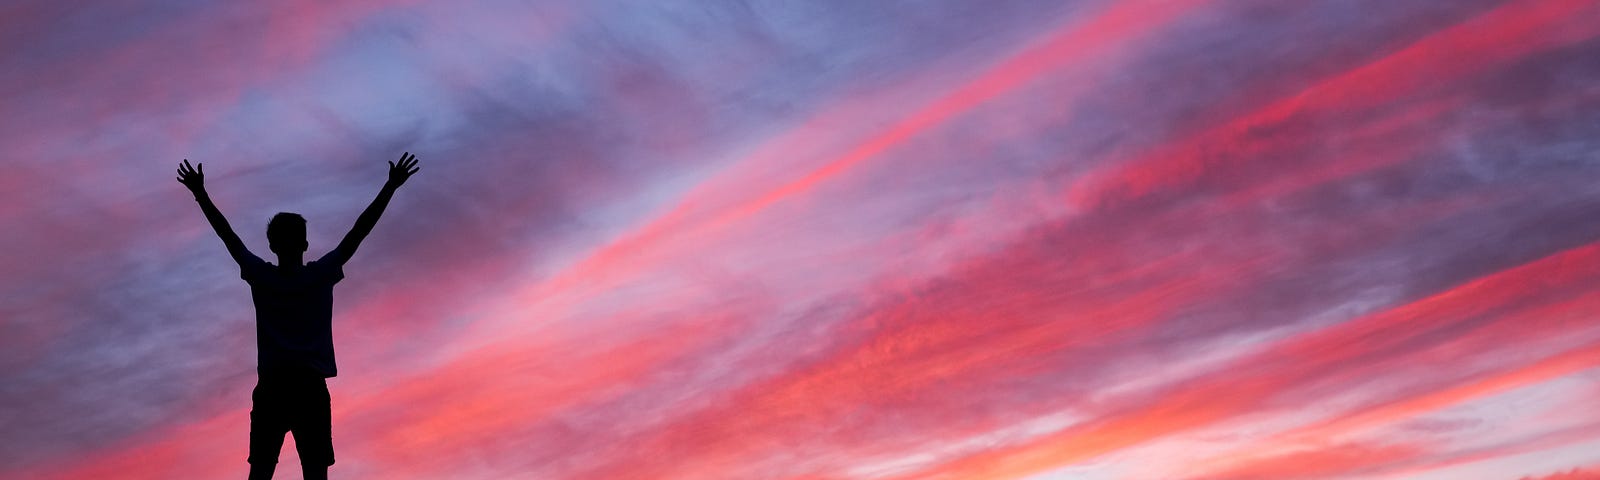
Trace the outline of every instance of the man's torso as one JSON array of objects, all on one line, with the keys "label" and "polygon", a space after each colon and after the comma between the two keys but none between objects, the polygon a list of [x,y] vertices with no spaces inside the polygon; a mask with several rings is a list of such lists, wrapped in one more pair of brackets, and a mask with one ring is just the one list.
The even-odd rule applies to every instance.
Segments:
[{"label": "man's torso", "polygon": [[337,373],[331,337],[332,288],[343,276],[341,268],[321,260],[313,261],[298,268],[282,268],[255,258],[242,267],[241,277],[249,283],[256,312],[258,355],[258,372],[264,374],[301,374],[333,378]]}]

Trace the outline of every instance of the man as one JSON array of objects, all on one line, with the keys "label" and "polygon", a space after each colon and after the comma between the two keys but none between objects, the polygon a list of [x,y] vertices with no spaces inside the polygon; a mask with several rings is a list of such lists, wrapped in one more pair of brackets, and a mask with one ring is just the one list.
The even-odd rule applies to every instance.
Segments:
[{"label": "man", "polygon": [[258,383],[253,392],[249,454],[250,480],[265,480],[272,477],[286,432],[293,432],[305,479],[326,479],[328,468],[334,461],[330,431],[330,399],[325,379],[337,375],[331,336],[332,286],[343,278],[342,267],[375,225],[395,191],[417,170],[415,157],[406,152],[397,163],[391,161],[387,182],[336,248],[316,260],[302,263],[302,256],[307,249],[305,219],[294,213],[277,213],[267,226],[268,245],[279,261],[273,266],[249,251],[208,196],[203,183],[203,163],[197,170],[185,159],[178,169],[178,180],[194,194],[200,208],[241,269],[241,277],[250,285],[256,314],[258,357]]}]

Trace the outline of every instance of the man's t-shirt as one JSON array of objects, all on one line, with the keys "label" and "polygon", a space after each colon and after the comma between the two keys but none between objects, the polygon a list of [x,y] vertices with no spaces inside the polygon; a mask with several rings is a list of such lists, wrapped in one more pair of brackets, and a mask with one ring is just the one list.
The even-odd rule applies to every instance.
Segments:
[{"label": "man's t-shirt", "polygon": [[298,269],[287,271],[249,253],[241,267],[241,277],[250,285],[256,313],[258,355],[258,373],[262,375],[282,374],[332,377],[337,375],[331,334],[332,287],[344,277],[340,264],[326,257],[307,263]]}]

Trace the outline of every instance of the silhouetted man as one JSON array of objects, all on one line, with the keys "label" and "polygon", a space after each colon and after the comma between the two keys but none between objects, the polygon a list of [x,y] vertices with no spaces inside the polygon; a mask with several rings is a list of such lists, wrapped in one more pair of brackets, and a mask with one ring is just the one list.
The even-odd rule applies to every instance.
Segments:
[{"label": "silhouetted man", "polygon": [[301,262],[307,248],[305,219],[295,213],[278,213],[268,222],[267,233],[270,250],[278,256],[277,266],[251,254],[210,199],[203,185],[203,163],[198,170],[186,160],[179,166],[177,179],[193,193],[205,216],[241,269],[241,277],[250,285],[256,313],[258,356],[258,383],[252,394],[251,426],[249,452],[250,480],[271,479],[286,432],[293,432],[305,479],[326,479],[328,467],[334,463],[330,429],[330,399],[325,379],[337,375],[331,336],[332,286],[343,278],[342,267],[373,228],[397,188],[418,170],[414,156],[405,152],[398,163],[391,162],[387,182],[336,248],[314,261]]}]

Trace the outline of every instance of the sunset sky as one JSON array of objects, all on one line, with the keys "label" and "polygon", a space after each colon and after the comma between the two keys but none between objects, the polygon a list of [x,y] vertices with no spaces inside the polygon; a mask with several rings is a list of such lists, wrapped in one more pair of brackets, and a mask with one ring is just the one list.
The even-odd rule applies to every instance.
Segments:
[{"label": "sunset sky", "polygon": [[[412,151],[422,168],[399,192],[335,289],[334,334],[340,375],[331,379],[336,478],[391,479],[1405,479],[1600,480],[1600,2],[1592,0],[747,0],[97,2],[10,0],[0,6],[0,479],[244,478],[256,353],[250,289],[174,172],[181,159],[204,163],[209,193],[253,252],[270,261],[264,225],[279,210],[305,215],[312,259],[332,248],[383,184],[388,161]],[[279,478],[300,478],[292,440],[280,455]]]}]

